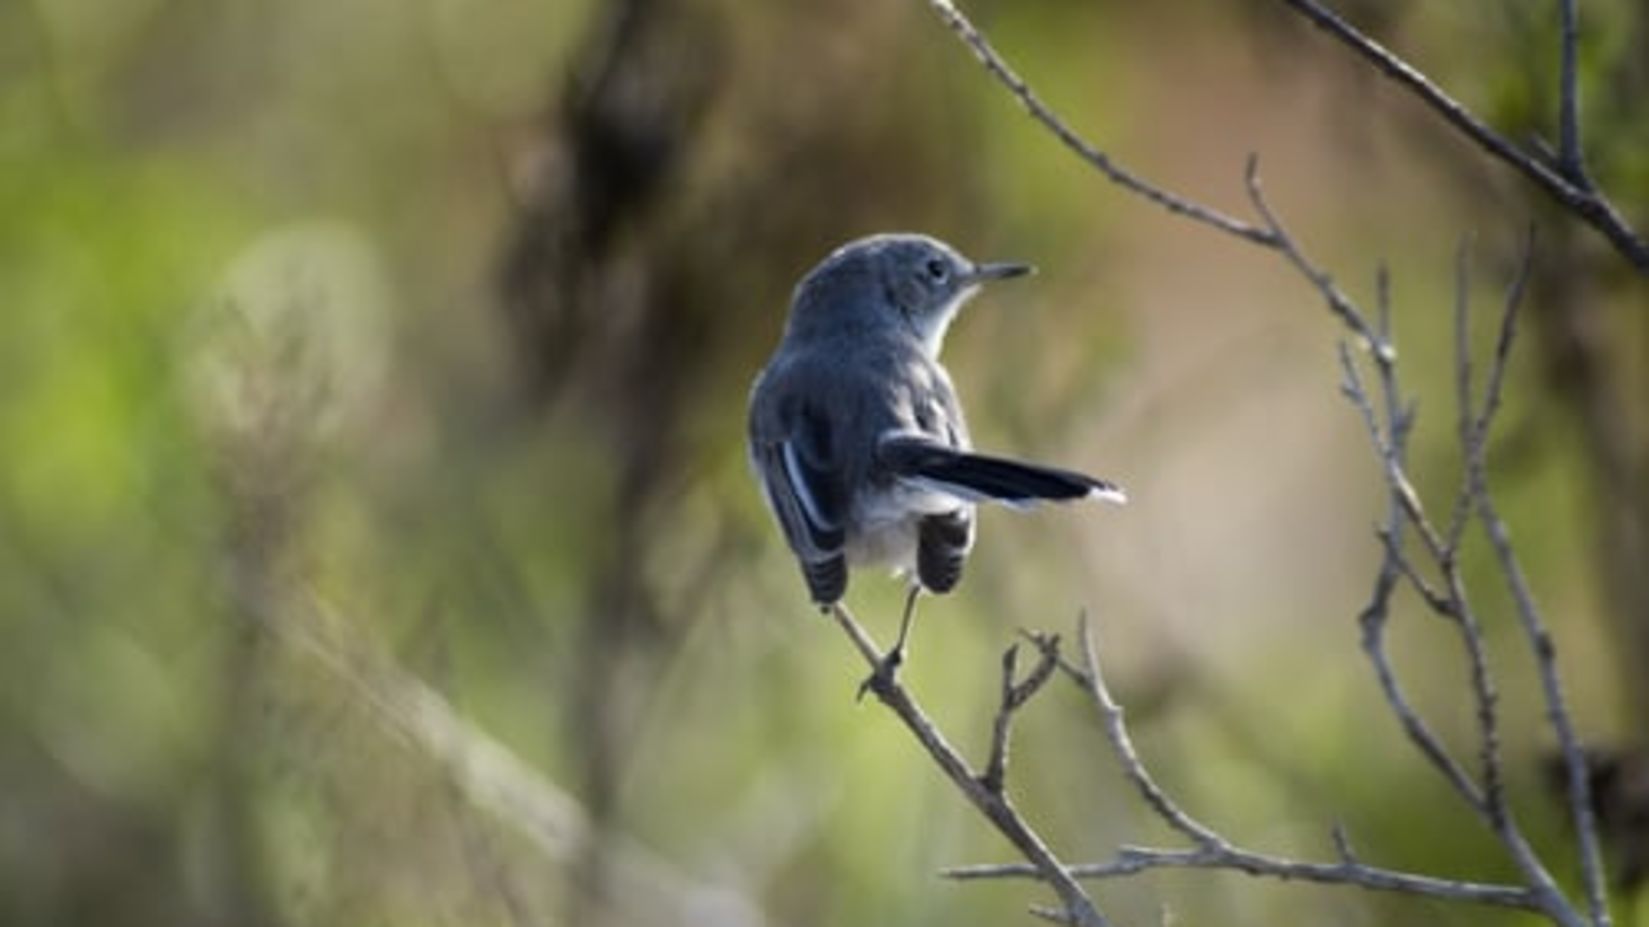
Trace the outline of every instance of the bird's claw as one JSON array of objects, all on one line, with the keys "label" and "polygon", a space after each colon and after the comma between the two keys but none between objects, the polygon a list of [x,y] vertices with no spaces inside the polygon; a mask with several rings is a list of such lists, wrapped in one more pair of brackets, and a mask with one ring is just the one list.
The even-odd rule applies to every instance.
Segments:
[{"label": "bird's claw", "polygon": [[898,669],[902,665],[904,657],[903,648],[894,648],[878,661],[872,673],[864,679],[857,691],[856,700],[862,700],[867,691],[875,691],[880,695],[888,689],[895,680]]}]

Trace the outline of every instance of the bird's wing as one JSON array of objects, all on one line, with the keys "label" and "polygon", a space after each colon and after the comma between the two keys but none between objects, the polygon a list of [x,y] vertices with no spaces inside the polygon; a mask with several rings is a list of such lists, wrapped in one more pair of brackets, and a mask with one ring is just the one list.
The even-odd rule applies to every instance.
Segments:
[{"label": "bird's wing", "polygon": [[804,562],[818,563],[839,556],[844,546],[849,503],[841,461],[837,460],[840,448],[827,418],[803,403],[776,416],[775,429],[752,440],[752,453],[763,488],[792,548]]}]

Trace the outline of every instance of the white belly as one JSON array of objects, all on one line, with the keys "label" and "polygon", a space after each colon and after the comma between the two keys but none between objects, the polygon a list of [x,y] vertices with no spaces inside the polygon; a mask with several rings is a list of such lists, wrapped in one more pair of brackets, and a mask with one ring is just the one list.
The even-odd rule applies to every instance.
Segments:
[{"label": "white belly", "polygon": [[957,511],[967,505],[954,497],[901,483],[885,492],[861,494],[855,505],[845,547],[849,564],[856,566],[889,566],[896,574],[913,574],[916,567],[919,522],[923,517]]}]

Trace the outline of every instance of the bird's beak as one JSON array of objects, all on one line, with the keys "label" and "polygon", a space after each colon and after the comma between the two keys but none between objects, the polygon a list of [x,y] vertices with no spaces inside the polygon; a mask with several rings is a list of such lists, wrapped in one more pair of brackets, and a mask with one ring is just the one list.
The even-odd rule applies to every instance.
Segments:
[{"label": "bird's beak", "polygon": [[989,262],[975,265],[970,276],[976,281],[980,282],[1017,277],[1034,273],[1036,269],[1030,264],[1018,262]]}]

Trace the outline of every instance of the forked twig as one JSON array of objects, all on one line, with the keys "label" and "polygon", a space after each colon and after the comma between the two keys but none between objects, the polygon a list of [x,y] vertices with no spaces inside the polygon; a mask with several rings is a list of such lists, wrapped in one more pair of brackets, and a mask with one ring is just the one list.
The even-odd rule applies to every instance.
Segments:
[{"label": "forked twig", "polygon": [[874,672],[882,666],[882,654],[845,606],[838,602],[830,611],[872,671],[868,689],[899,718],[940,768],[972,804],[1005,836],[1053,889],[1063,904],[1067,922],[1082,927],[1106,927],[1109,923],[1077,881],[1001,790],[993,791],[969,767],[965,759],[949,743],[893,674]]},{"label": "forked twig", "polygon": [[[1338,862],[1328,863],[1298,861],[1239,848],[1182,809],[1158,784],[1139,756],[1126,725],[1124,711],[1112,695],[1103,676],[1096,639],[1086,614],[1079,618],[1078,634],[1082,644],[1082,663],[1076,666],[1061,660],[1060,667],[1077,682],[1098,710],[1105,733],[1127,777],[1145,801],[1169,826],[1191,839],[1192,850],[1123,846],[1109,862],[1072,865],[1067,871],[1078,879],[1110,879],[1158,868],[1213,869],[1243,872],[1255,876],[1357,886],[1372,889],[1529,910],[1542,910],[1535,892],[1523,887],[1437,878],[1368,865],[1357,859],[1339,825],[1331,830]],[[1035,866],[1018,863],[963,866],[943,870],[942,875],[959,880],[1006,878],[1042,878]]]},{"label": "forked twig", "polygon": [[991,748],[984,772],[980,778],[981,784],[992,793],[1001,794],[1005,784],[1012,718],[1051,677],[1059,657],[1059,640],[1056,635],[1026,634],[1029,639],[1038,649],[1039,661],[1024,680],[1014,681],[1019,650],[1017,645],[1010,646],[1003,654],[1000,704],[993,725]]}]

